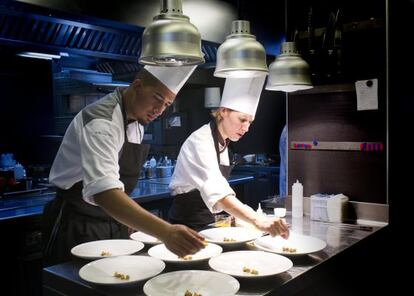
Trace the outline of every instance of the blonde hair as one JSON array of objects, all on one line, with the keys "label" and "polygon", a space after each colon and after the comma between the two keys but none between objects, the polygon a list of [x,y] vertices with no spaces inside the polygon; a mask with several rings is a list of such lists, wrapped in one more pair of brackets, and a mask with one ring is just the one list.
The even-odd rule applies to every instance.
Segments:
[{"label": "blonde hair", "polygon": [[212,110],[211,115],[216,121],[216,123],[220,122],[223,118],[221,114],[221,111],[229,108],[223,107],[219,107],[219,108]]}]

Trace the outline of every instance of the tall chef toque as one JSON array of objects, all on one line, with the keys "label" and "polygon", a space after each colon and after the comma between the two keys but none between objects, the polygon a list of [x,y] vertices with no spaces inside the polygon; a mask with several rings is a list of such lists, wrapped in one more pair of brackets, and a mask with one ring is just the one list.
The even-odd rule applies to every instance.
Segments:
[{"label": "tall chef toque", "polygon": [[197,66],[198,65],[192,66],[166,67],[158,66],[149,66],[147,64],[144,68],[154,76],[160,81],[171,91],[176,95],[191,75]]},{"label": "tall chef toque", "polygon": [[221,102],[220,107],[224,107],[250,115],[254,117],[255,116],[261,94],[266,76],[260,76],[262,77],[242,78],[226,78],[224,89]]}]

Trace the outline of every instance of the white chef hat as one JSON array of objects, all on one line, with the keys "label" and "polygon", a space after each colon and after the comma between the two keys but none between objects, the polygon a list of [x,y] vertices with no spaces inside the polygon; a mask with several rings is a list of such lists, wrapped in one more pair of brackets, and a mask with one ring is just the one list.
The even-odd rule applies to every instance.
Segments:
[{"label": "white chef hat", "polygon": [[242,78],[226,78],[224,89],[221,102],[220,107],[225,107],[237,111],[251,115],[254,117],[256,112],[266,76],[258,76],[260,77]]},{"label": "white chef hat", "polygon": [[193,72],[198,65],[192,66],[180,66],[174,67],[152,66],[146,65],[144,68],[148,71],[160,81],[171,91],[175,94],[177,94]]}]

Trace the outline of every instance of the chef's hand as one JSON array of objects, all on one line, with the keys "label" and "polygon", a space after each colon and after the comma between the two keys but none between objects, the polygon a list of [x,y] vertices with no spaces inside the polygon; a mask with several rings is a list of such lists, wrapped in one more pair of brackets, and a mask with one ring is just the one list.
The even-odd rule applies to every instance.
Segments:
[{"label": "chef's hand", "polygon": [[205,239],[195,231],[183,225],[174,224],[171,225],[167,235],[163,241],[166,247],[172,252],[181,257],[198,252],[198,251],[206,246],[201,242]]},{"label": "chef's hand", "polygon": [[283,219],[277,218],[268,218],[264,217],[259,219],[255,222],[255,226],[261,230],[265,232],[268,232],[271,236],[275,236],[279,235],[286,240],[289,236],[289,230],[288,226]]}]

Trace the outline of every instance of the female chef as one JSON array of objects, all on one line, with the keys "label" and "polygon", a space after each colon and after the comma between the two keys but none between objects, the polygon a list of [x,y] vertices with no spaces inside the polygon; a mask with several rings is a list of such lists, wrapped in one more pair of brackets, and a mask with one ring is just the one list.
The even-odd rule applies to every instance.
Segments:
[{"label": "female chef", "polygon": [[286,239],[289,234],[288,226],[281,219],[265,217],[256,213],[253,209],[239,201],[226,179],[230,174],[232,167],[229,157],[228,145],[230,141],[238,141],[248,130],[254,119],[265,77],[256,77],[254,78],[227,78],[224,87],[220,108],[213,113],[214,120],[198,129],[189,136],[181,147],[172,179],[169,186],[173,199],[173,203],[169,213],[169,221],[186,225],[196,230],[202,229],[215,220],[213,214],[224,210],[229,214],[252,224],[261,230],[269,233],[273,236],[280,235]]}]

